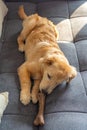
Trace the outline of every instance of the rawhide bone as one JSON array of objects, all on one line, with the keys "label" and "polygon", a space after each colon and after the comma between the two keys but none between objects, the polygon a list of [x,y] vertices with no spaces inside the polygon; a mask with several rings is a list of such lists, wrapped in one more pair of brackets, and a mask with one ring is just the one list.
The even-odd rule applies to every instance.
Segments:
[{"label": "rawhide bone", "polygon": [[39,125],[44,125],[45,124],[44,119],[44,113],[45,99],[45,94],[40,92],[38,96],[39,104],[39,108],[38,113],[34,121],[34,125],[38,126]]}]

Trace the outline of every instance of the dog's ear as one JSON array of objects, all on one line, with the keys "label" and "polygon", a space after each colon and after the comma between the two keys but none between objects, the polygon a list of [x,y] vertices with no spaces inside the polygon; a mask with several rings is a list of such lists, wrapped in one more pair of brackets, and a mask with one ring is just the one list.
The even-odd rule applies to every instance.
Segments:
[{"label": "dog's ear", "polygon": [[48,66],[52,65],[54,61],[53,58],[46,58],[44,61],[44,63],[48,65]]},{"label": "dog's ear", "polygon": [[68,74],[68,78],[67,83],[69,83],[77,74],[76,68],[72,66],[70,66],[70,70]]},{"label": "dog's ear", "polygon": [[55,58],[51,56],[43,58],[41,58],[40,61],[49,66],[53,64],[55,62]]}]

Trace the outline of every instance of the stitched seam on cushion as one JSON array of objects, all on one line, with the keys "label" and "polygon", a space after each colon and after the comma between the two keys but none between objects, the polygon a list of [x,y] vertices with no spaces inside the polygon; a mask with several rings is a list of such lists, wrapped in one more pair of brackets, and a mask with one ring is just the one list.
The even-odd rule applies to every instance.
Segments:
[{"label": "stitched seam on cushion", "polygon": [[53,112],[45,113],[45,115],[58,113],[78,113],[87,114],[87,112],[75,111],[69,111],[65,110],[67,111],[57,111]]},{"label": "stitched seam on cushion", "polygon": [[[44,113],[44,115],[48,115],[58,113],[78,113],[87,114],[87,112],[77,111],[69,111],[65,110],[67,111],[58,111],[46,113]],[[14,116],[27,116],[28,117],[30,115],[36,115],[36,113],[34,114],[30,114],[26,115],[28,114],[24,114],[12,113],[4,113],[4,115],[5,115],[9,116],[7,115]]]},{"label": "stitched seam on cushion", "polygon": [[81,75],[81,76],[83,83],[86,94],[87,97],[87,89],[85,85],[84,80],[82,74]]},{"label": "stitched seam on cushion", "polygon": [[75,43],[75,47],[77,56],[79,68],[80,73],[81,71],[80,62],[78,53],[77,48]]},{"label": "stitched seam on cushion", "polygon": [[87,40],[87,35],[86,37],[80,38],[74,41],[77,42],[83,40]]},{"label": "stitched seam on cushion", "polygon": [[29,114],[25,114],[13,113],[4,113],[4,115],[9,115],[12,116],[10,115],[15,116],[17,115],[18,116],[26,116],[27,117],[31,115],[31,116],[34,115],[35,117],[36,113],[32,114],[32,112]]},{"label": "stitched seam on cushion", "polygon": [[73,42],[75,49],[77,62],[79,67],[78,66],[79,71],[81,71],[79,58],[78,55],[77,49],[75,44]]},{"label": "stitched seam on cushion", "polygon": [[69,5],[69,1],[67,1],[68,6],[69,18],[70,23],[71,27],[70,25],[72,34],[74,44],[75,42],[73,31],[71,22],[70,13]]},{"label": "stitched seam on cushion", "polygon": [[[82,113],[87,114],[87,112],[79,111],[71,111],[67,110],[69,111],[65,110],[66,111],[58,111],[46,113],[43,114],[46,115],[56,113],[81,113],[84,114]],[[9,116],[7,115],[17,116],[15,115],[22,116],[27,116],[28,117],[30,115],[36,115],[36,113],[34,114],[24,114],[12,113],[5,113],[3,114]]]}]

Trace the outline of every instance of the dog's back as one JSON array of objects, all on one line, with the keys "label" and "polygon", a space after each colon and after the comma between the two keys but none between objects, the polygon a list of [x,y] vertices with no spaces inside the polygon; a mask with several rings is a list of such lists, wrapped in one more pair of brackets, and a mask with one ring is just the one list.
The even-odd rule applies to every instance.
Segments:
[{"label": "dog's back", "polygon": [[[30,60],[31,58],[32,60],[31,55],[32,55],[37,51],[37,52],[40,51],[38,46],[40,45],[41,48],[41,42],[42,42],[44,42],[44,46],[42,43],[42,48],[43,47],[47,46],[47,42],[48,44],[49,42],[49,47],[52,46],[52,47],[56,47],[58,48],[57,42],[56,42],[58,38],[58,33],[56,28],[54,24],[49,20],[47,18],[41,17],[37,14],[34,14],[30,16],[28,16],[25,14],[23,6],[20,6],[18,13],[21,19],[24,20],[23,23],[23,28],[26,28],[27,34],[25,41],[26,42],[25,47],[25,54],[28,60],[28,56]],[[47,49],[47,47],[46,48],[45,52]],[[44,51],[42,50],[41,50],[42,52]],[[33,51],[33,54],[30,54],[32,53]],[[37,48],[38,50],[36,50]],[[29,53],[30,51],[31,53]],[[38,56],[38,53],[37,54]]]}]

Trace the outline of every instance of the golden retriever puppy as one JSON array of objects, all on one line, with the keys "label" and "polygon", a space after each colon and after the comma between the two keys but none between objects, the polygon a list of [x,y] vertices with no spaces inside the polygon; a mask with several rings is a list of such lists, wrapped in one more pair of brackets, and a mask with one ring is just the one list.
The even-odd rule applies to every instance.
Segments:
[{"label": "golden retriever puppy", "polygon": [[[30,101],[31,99],[35,104],[38,100],[37,98],[38,92],[39,90],[46,93],[50,94],[57,85],[64,81],[66,81],[68,82],[75,77],[77,73],[75,68],[72,66],[71,66],[61,50],[60,49],[57,43],[58,34],[56,28],[54,24],[46,18],[41,17],[37,14],[34,14],[30,16],[28,16],[25,14],[23,6],[20,6],[18,12],[21,19],[23,19],[23,29],[19,36],[18,37],[17,42],[18,40],[19,51],[23,52],[24,50],[25,54],[25,62],[18,68],[18,72],[21,88],[20,97],[20,101],[25,105],[27,105]],[[34,81],[34,84],[31,91],[31,77]]]}]

